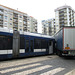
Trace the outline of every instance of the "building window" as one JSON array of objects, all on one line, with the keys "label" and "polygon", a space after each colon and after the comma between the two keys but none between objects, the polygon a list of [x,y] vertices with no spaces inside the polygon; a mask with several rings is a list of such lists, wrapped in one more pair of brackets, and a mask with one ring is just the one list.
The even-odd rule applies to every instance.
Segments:
[{"label": "building window", "polygon": [[12,18],[9,19],[12,20]]},{"label": "building window", "polygon": [[25,20],[24,23],[25,24],[26,24]]},{"label": "building window", "polygon": [[22,27],[22,25],[18,25],[21,27]]},{"label": "building window", "polygon": [[7,22],[4,24],[7,25]]},{"label": "building window", "polygon": [[19,22],[22,22],[22,20],[19,20]]},{"label": "building window", "polygon": [[9,24],[12,25],[12,23]]},{"label": "building window", "polygon": [[31,19],[26,19],[29,21]]},{"label": "building window", "polygon": [[13,16],[18,18],[18,14],[14,13]]},{"label": "building window", "polygon": [[10,15],[12,15],[11,12]]},{"label": "building window", "polygon": [[24,16],[23,19],[27,19],[27,16]]},{"label": "building window", "polygon": [[30,24],[29,21],[28,24]]},{"label": "building window", "polygon": [[13,22],[18,22],[18,20],[17,19],[13,19]]},{"label": "building window", "polygon": [[18,29],[21,31],[22,31],[22,29]]},{"label": "building window", "polygon": [[5,19],[7,19],[7,16],[5,16]]},{"label": "building window", "polygon": [[0,12],[3,12],[3,9],[0,9]]},{"label": "building window", "polygon": [[5,13],[7,13],[7,10],[5,10]]},{"label": "building window", "polygon": [[2,16],[0,14],[0,19],[2,19]]},{"label": "building window", "polygon": [[19,17],[22,18],[21,14]]},{"label": "building window", "polygon": [[1,14],[0,17],[1,18],[2,18]]}]

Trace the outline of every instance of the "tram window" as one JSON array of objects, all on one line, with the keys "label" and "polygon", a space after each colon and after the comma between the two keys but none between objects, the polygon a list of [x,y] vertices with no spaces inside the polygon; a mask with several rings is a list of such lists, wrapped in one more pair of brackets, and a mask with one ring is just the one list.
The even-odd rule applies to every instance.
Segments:
[{"label": "tram window", "polygon": [[26,40],[25,47],[25,51],[28,52],[29,50],[29,40]]},{"label": "tram window", "polygon": [[25,49],[25,38],[24,37],[20,37],[20,49]]},{"label": "tram window", "polygon": [[41,49],[41,39],[34,39],[34,49]]},{"label": "tram window", "polygon": [[8,49],[12,49],[13,42],[13,38],[10,36],[9,35],[7,41],[8,39]]},{"label": "tram window", "polygon": [[31,52],[33,52],[33,40],[31,40],[30,44]]},{"label": "tram window", "polygon": [[0,39],[0,50],[12,49],[12,37],[10,36],[2,36],[1,34]]},{"label": "tram window", "polygon": [[42,49],[46,49],[47,47],[47,41],[46,40],[42,40],[41,43],[41,47]]}]

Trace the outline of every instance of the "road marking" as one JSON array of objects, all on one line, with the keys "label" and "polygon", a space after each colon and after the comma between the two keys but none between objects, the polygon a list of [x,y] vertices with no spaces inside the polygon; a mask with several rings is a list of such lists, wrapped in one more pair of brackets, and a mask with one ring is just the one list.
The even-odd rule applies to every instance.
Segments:
[{"label": "road marking", "polygon": [[40,67],[29,70],[17,73],[11,75],[25,75],[30,74],[34,72],[35,72],[48,68],[53,67],[50,65],[47,65]]},{"label": "road marking", "polygon": [[8,69],[0,71],[1,73],[5,73],[18,70],[28,68],[41,65],[40,63],[35,63],[37,64],[34,64],[23,66],[15,68]]},{"label": "road marking", "polygon": [[41,75],[53,75],[65,69],[66,68],[62,68],[60,67],[55,69],[54,69],[44,73],[40,74]]},{"label": "road marking", "polygon": [[66,75],[75,75],[75,69],[65,74]]},{"label": "road marking", "polygon": [[[41,58],[40,56],[38,60],[37,58],[35,59],[36,58],[25,60],[26,59],[14,61],[11,62],[11,61],[3,63],[1,64],[0,62],[0,69],[8,67],[13,67],[15,63],[15,66],[20,65],[27,64],[36,63],[40,61],[44,61],[49,59],[50,58],[44,59],[39,59]],[[35,61],[34,62],[34,60],[35,60]],[[24,62],[25,62],[25,63],[24,64]]]}]

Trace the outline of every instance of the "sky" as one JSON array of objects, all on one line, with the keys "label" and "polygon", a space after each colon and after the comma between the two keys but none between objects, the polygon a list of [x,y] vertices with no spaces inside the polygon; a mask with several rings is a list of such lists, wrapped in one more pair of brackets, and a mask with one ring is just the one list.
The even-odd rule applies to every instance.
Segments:
[{"label": "sky", "polygon": [[41,33],[42,31],[42,26],[41,21],[43,20],[52,19],[50,18],[55,18],[55,14],[54,10],[59,7],[65,5],[65,4],[71,6],[75,11],[75,0],[0,0],[0,4],[2,4],[3,5],[17,10],[18,7],[18,10],[26,13],[30,16],[33,16],[36,20],[37,18],[38,24],[38,32]]}]

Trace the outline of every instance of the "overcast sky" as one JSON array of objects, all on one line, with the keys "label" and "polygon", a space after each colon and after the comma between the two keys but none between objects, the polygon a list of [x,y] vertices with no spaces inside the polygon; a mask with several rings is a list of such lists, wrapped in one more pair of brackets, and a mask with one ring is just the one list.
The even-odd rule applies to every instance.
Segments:
[{"label": "overcast sky", "polygon": [[39,33],[41,33],[41,29],[42,25],[41,27],[41,21],[44,20],[48,19],[55,18],[55,14],[54,10],[58,7],[65,5],[65,4],[71,6],[75,11],[75,0],[0,0],[0,4],[7,6],[11,8],[16,9],[18,8],[18,10],[26,13],[31,16],[32,16],[38,20],[38,29]]}]

